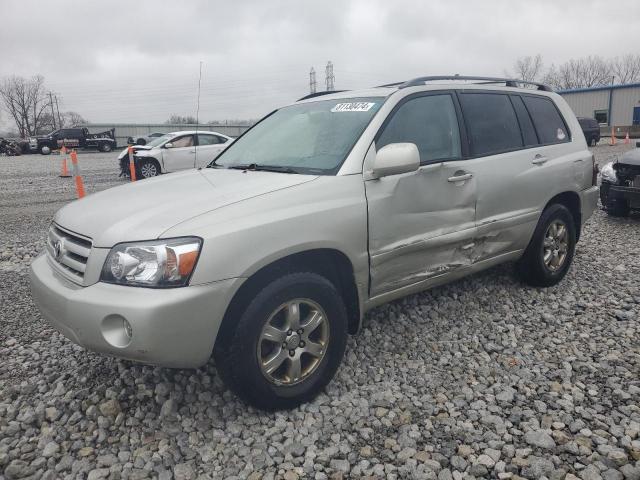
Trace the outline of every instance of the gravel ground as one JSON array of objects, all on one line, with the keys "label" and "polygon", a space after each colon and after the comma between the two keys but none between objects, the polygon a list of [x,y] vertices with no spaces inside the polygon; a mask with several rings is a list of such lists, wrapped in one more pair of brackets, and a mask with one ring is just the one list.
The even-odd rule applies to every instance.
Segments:
[{"label": "gravel ground", "polygon": [[[413,478],[417,479],[516,478],[640,480],[640,214],[627,219],[613,219],[598,211],[585,227],[572,269],[561,284],[549,289],[526,288],[516,282],[508,265],[378,308],[367,315],[362,333],[350,340],[344,362],[332,384],[313,402],[291,411],[265,414],[240,403],[221,383],[213,365],[197,370],[172,370],[142,366],[84,351],[44,324],[29,294],[26,266],[42,247],[47,226],[55,210],[74,197],[71,179],[58,179],[59,157],[34,155],[17,158],[0,157],[0,366],[0,478],[188,479],[228,478]],[[119,184],[114,153],[79,156],[88,193]],[[628,147],[594,147],[600,164]]]}]

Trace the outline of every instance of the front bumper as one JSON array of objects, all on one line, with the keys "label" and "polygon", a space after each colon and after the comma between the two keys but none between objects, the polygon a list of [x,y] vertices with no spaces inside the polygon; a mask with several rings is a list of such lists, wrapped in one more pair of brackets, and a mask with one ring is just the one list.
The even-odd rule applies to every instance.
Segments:
[{"label": "front bumper", "polygon": [[[154,289],[113,285],[100,282],[87,287],[80,287],[63,278],[51,263],[47,255],[43,254],[31,264],[30,277],[33,297],[43,316],[52,326],[72,341],[90,350],[126,359],[154,365],[181,368],[196,368],[206,363],[211,355],[217,334],[227,306],[242,279],[232,279],[201,285],[170,289]],[[124,320],[129,323],[131,336],[128,336]]]},{"label": "front bumper", "polygon": [[583,225],[592,215],[595,210],[596,210],[599,196],[599,186],[593,186],[580,192],[581,196],[581,221]]},{"label": "front bumper", "polygon": [[640,188],[631,186],[609,185],[608,194],[609,198],[613,200],[623,200],[628,201],[630,205],[634,207],[640,204]]}]

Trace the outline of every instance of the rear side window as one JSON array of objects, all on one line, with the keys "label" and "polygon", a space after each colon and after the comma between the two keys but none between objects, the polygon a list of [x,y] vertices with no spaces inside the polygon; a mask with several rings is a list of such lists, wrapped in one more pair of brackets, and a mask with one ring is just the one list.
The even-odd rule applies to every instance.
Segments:
[{"label": "rear side window", "polygon": [[530,114],[536,129],[541,144],[547,144],[567,142],[570,140],[566,125],[552,100],[544,97],[525,96],[523,100]]},{"label": "rear side window", "polygon": [[538,144],[537,136],[532,122],[528,112],[522,100],[519,96],[511,96],[511,98],[518,120],[522,134],[523,141],[525,146],[533,146]]},{"label": "rear side window", "polygon": [[437,94],[412,98],[404,103],[399,107],[385,126],[376,143],[377,151],[388,144],[406,142],[415,144],[419,151],[422,164],[438,160],[457,159],[461,156],[459,128],[453,100],[449,94]]},{"label": "rear side window", "polygon": [[508,95],[491,93],[464,93],[459,96],[471,144],[472,154],[478,156],[493,154],[522,148],[523,144],[518,122],[514,109]]}]

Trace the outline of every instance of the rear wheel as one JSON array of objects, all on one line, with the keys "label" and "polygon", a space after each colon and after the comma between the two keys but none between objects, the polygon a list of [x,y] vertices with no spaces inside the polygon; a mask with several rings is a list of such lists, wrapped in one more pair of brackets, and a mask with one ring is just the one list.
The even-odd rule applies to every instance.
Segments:
[{"label": "rear wheel", "polygon": [[217,338],[214,354],[216,365],[227,386],[246,402],[258,408],[268,410],[291,408],[314,398],[332,379],[342,359],[346,345],[347,331],[347,314],[341,296],[331,282],[318,274],[306,272],[286,275],[271,282],[249,301],[247,307],[236,315],[231,311]]},{"label": "rear wheel", "polygon": [[110,143],[106,142],[100,144],[99,148],[101,152],[107,153],[111,151],[112,151],[112,146]]},{"label": "rear wheel", "polygon": [[149,178],[160,175],[160,170],[159,166],[155,160],[146,159],[140,161],[138,168],[138,173],[141,178]]},{"label": "rear wheel", "polygon": [[45,145],[40,148],[40,153],[43,155],[48,155],[51,153],[51,149],[47,146]]},{"label": "rear wheel", "polygon": [[572,214],[563,204],[553,204],[545,209],[539,221],[532,238],[523,256],[517,264],[517,268],[520,278],[526,283],[533,286],[546,287],[555,285],[563,279],[571,264],[575,250],[576,240],[576,228]]}]

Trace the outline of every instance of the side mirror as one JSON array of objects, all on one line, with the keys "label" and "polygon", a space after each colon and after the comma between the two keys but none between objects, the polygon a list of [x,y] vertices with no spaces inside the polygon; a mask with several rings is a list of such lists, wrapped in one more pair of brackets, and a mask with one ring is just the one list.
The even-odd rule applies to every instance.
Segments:
[{"label": "side mirror", "polygon": [[169,143],[164,144],[164,148],[173,148],[173,144],[171,142],[167,142]]},{"label": "side mirror", "polygon": [[420,165],[420,157],[418,149],[416,145],[412,143],[395,143],[386,145],[377,152],[373,162],[372,177],[377,178],[416,171]]}]

